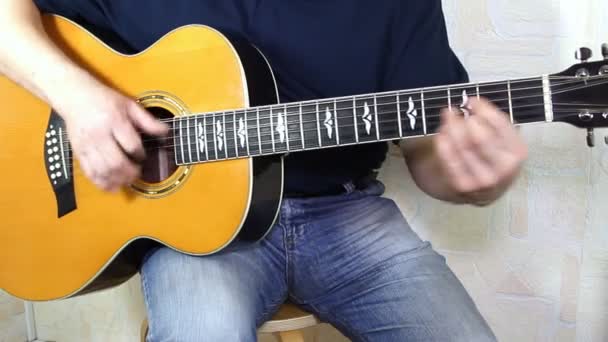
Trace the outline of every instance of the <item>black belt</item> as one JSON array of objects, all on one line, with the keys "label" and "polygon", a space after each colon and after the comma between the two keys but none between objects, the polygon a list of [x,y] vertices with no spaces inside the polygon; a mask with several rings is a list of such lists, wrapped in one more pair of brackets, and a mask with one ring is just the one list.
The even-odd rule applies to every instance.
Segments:
[{"label": "black belt", "polygon": [[[340,184],[341,185],[336,185],[317,192],[307,192],[287,191],[284,193],[284,197],[289,198],[305,198],[320,197],[335,196],[345,194],[349,192],[346,185]],[[378,173],[374,172],[364,176],[356,179],[351,182],[354,186],[355,190],[360,190],[364,189],[373,181],[377,180],[377,174]]]}]

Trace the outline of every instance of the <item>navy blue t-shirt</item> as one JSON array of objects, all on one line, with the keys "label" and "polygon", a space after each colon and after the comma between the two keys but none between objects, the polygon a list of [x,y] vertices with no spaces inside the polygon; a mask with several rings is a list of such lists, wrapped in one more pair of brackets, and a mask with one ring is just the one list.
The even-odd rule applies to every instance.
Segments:
[{"label": "navy blue t-shirt", "polygon": [[[208,25],[222,31],[234,33],[246,38],[258,47],[266,55],[273,67],[282,102],[305,100],[465,82],[468,76],[449,46],[440,0],[171,0],[34,0],[43,12],[60,14],[83,25],[114,46],[119,43],[123,52],[137,52],[146,48],[174,28],[192,23]],[[358,146],[294,153],[286,157],[286,192],[317,193],[366,174],[382,165],[388,151],[386,142]]]}]

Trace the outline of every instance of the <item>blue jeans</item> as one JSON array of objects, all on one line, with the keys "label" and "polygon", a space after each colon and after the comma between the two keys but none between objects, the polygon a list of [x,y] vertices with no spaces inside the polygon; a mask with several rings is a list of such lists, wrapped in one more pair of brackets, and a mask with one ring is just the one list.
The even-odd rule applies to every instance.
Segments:
[{"label": "blue jeans", "polygon": [[256,341],[256,328],[270,318],[287,298],[334,326],[353,341],[496,341],[494,335],[459,281],[446,265],[445,259],[434,251],[429,243],[421,241],[411,229],[393,201],[380,197],[384,190],[383,184],[374,181],[363,190],[356,190],[341,196],[300,199],[285,199],[279,221],[265,240],[256,245],[238,246],[208,257],[191,257],[164,247],[149,254],[141,270],[150,328],[148,338],[149,342]]}]

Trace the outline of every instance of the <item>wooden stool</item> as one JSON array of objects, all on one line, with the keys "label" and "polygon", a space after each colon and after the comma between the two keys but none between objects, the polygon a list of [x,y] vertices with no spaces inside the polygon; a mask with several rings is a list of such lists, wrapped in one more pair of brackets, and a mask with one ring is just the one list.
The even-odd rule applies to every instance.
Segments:
[{"label": "wooden stool", "polygon": [[[273,318],[258,329],[258,333],[268,333],[272,334],[277,338],[279,342],[304,342],[304,336],[302,330],[303,329],[314,326],[320,323],[320,322],[315,316],[300,309],[297,306],[287,303],[282,305]],[[145,319],[142,324],[141,333],[141,341],[146,342],[145,339],[148,329],[148,323]]]}]

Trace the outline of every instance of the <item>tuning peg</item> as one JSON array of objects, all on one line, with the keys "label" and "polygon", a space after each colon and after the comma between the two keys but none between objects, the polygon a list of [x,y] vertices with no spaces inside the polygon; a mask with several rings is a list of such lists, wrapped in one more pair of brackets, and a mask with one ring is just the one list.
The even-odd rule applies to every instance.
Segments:
[{"label": "tuning peg", "polygon": [[575,57],[578,61],[579,60],[584,63],[588,61],[588,60],[592,58],[593,54],[592,50],[586,47],[583,47],[575,51]]},{"label": "tuning peg", "polygon": [[608,43],[604,43],[601,48],[602,52],[602,54],[605,60],[608,60]]}]

